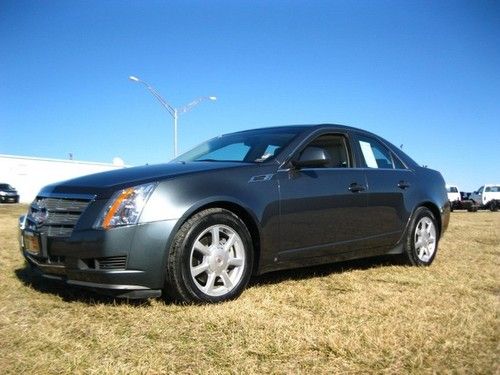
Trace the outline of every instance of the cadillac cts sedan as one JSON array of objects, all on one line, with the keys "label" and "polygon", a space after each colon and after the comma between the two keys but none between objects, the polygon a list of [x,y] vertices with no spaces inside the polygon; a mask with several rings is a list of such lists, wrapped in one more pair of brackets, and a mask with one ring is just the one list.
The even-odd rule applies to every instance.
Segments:
[{"label": "cadillac cts sedan", "polygon": [[439,240],[449,223],[449,206],[444,180],[439,172],[421,167],[401,150],[377,135],[351,127],[325,124],[321,125],[276,127],[245,131],[219,136],[204,143],[166,164],[130,168],[86,176],[48,186],[41,190],[26,215],[20,218],[20,246],[25,259],[44,276],[71,284],[105,291],[121,297],[134,298],[158,297],[163,293],[183,302],[217,302],[235,298],[241,294],[252,276],[287,268],[302,267],[385,254],[395,254],[414,266],[429,266],[435,258]]}]

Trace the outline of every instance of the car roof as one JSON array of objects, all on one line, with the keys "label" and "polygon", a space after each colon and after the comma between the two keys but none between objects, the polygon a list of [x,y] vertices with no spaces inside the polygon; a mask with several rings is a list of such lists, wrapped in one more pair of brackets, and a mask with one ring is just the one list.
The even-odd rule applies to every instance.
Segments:
[{"label": "car roof", "polygon": [[310,132],[323,129],[330,131],[350,131],[356,133],[360,133],[366,136],[370,136],[380,140],[392,149],[393,152],[403,159],[406,165],[412,168],[416,168],[420,166],[414,160],[401,150],[380,136],[376,134],[366,130],[350,126],[332,123],[322,123],[318,124],[307,124],[287,125],[257,128],[224,134],[221,137],[232,134],[240,134],[251,133],[256,131],[282,132],[284,133],[288,131],[299,132],[309,131]]},{"label": "car roof", "polygon": [[256,128],[234,132],[228,134],[244,133],[258,131],[267,131],[265,130],[274,131],[285,132],[288,130],[292,130],[296,131],[298,129],[301,131],[318,129],[325,128],[332,129],[357,131],[369,134],[374,134],[362,129],[349,126],[345,125],[330,123],[323,123],[321,124],[305,124],[285,125],[268,127],[264,127]]}]

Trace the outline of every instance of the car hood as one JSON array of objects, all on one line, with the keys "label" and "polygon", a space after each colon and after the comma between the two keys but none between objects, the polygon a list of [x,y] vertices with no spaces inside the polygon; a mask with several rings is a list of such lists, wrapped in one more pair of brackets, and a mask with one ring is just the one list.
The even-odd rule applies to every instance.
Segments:
[{"label": "car hood", "polygon": [[253,165],[248,163],[222,162],[173,162],[164,164],[142,166],[109,171],[84,176],[64,181],[47,186],[42,189],[41,194],[76,194],[95,195],[100,198],[106,198],[113,194],[116,190],[144,183],[168,179],[183,175],[211,171],[240,167],[246,165]]}]

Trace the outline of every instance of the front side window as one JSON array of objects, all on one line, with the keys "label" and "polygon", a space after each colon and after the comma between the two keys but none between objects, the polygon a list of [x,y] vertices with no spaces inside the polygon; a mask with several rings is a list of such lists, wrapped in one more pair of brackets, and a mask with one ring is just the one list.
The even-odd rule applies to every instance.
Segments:
[{"label": "front side window", "polygon": [[485,192],[500,192],[500,186],[488,186],[485,188]]},{"label": "front side window", "polygon": [[360,137],[358,142],[360,147],[361,151],[366,167],[371,168],[375,168],[394,169],[395,167],[392,156],[390,151],[378,141],[374,139],[366,137]]},{"label": "front side window", "polygon": [[318,137],[309,143],[304,149],[302,153],[309,147],[319,148],[323,149],[328,159],[328,163],[325,164],[324,167],[329,168],[347,168],[351,167],[351,164],[345,136],[336,134],[326,134]]}]

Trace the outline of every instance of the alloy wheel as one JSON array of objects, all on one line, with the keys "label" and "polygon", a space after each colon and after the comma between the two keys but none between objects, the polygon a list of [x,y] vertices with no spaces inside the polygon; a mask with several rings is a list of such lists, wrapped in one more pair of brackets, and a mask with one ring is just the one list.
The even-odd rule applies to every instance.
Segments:
[{"label": "alloy wheel", "polygon": [[241,238],[235,230],[228,226],[224,225],[214,225],[204,230],[195,240],[190,252],[190,273],[195,285],[200,291],[210,296],[222,296],[230,292],[234,287],[238,285],[244,274],[245,260],[245,250],[243,242]]}]

